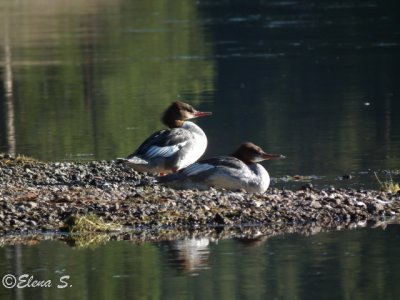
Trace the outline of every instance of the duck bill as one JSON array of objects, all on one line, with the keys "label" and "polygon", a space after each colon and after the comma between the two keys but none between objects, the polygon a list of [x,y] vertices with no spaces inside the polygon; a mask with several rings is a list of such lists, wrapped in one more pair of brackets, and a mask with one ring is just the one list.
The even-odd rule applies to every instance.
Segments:
[{"label": "duck bill", "polygon": [[287,158],[283,155],[279,154],[273,154],[263,153],[262,156],[263,159],[266,160],[278,159],[282,159]]},{"label": "duck bill", "polygon": [[195,118],[199,117],[203,117],[212,115],[212,112],[205,112],[197,111],[193,113],[193,114]]}]

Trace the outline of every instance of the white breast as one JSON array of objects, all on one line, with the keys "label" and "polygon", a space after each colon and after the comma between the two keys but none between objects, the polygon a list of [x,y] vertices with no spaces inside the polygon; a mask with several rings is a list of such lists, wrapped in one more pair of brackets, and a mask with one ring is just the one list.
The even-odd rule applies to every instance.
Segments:
[{"label": "white breast", "polygon": [[251,164],[253,165],[249,165],[249,167],[254,173],[254,178],[250,184],[250,186],[252,190],[252,192],[263,193],[267,190],[270,184],[270,177],[267,171],[262,165],[258,164]]},{"label": "white breast", "polygon": [[186,121],[183,126],[183,128],[187,129],[193,134],[193,138],[190,141],[188,147],[187,152],[183,155],[178,167],[179,169],[184,168],[197,161],[204,153],[207,147],[207,138],[205,134],[201,128],[195,124],[191,122]]}]

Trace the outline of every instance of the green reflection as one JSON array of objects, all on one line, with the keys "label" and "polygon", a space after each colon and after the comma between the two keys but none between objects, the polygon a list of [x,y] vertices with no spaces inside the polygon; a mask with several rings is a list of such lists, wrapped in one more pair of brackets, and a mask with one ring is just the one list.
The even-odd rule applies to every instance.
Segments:
[{"label": "green reflection", "polygon": [[[19,1],[1,1],[0,6],[0,51],[5,68],[0,72],[3,80],[0,92],[0,153],[16,148],[16,152],[46,160],[78,159],[87,158],[78,154],[89,154],[89,159],[109,159],[127,155],[151,133],[163,127],[158,118],[166,105],[177,98],[188,101],[195,106],[212,105],[203,108],[213,111],[213,118],[198,121],[208,135],[209,145],[205,156],[227,154],[243,141],[251,140],[268,151],[285,154],[288,159],[265,164],[273,178],[296,174],[324,176],[328,184],[340,184],[334,178],[351,173],[356,180],[341,183],[347,185],[359,180],[358,171],[399,168],[400,128],[398,93],[399,54],[393,3],[374,1],[369,5],[353,2],[339,8],[328,2],[305,7],[301,2],[290,3],[284,11],[275,7],[280,2],[262,1],[197,1],[186,0],[114,1],[100,0],[78,1],[23,0]],[[7,101],[7,82],[13,82],[13,101]],[[377,182],[372,177],[365,186],[378,188]],[[7,66],[11,67],[11,77],[7,76]],[[7,62],[7,44],[10,49]]]},{"label": "green reflection", "polygon": [[200,24],[196,3],[192,1],[135,1],[76,1],[34,1],[10,2],[0,7],[0,14],[8,25],[1,32],[10,36],[14,90],[15,124],[17,151],[45,160],[56,160],[71,156],[75,160],[77,154],[93,154],[95,158],[108,159],[129,154],[150,133],[162,127],[159,117],[164,108],[175,99],[190,92],[192,96],[188,101],[195,105],[201,103],[201,93],[213,90],[213,62],[204,58],[209,57],[210,50]]},{"label": "green reflection", "polygon": [[[56,283],[62,275],[71,275],[68,283],[73,286],[66,289],[27,289],[19,290],[20,296],[33,296],[37,299],[114,299],[122,298],[139,299],[281,299],[395,299],[400,291],[398,283],[400,262],[398,254],[400,243],[398,232],[399,225],[388,225],[385,230],[381,228],[369,228],[322,233],[307,237],[299,234],[289,234],[264,240],[260,239],[253,242],[246,240],[224,240],[207,244],[203,238],[198,246],[187,240],[138,244],[127,242],[109,242],[96,248],[72,248],[60,242],[44,242],[30,246],[9,246],[0,248],[0,266],[3,274],[32,274],[36,280],[49,279]],[[16,289],[6,289],[0,286],[0,299],[5,299],[10,295],[19,293]]]}]

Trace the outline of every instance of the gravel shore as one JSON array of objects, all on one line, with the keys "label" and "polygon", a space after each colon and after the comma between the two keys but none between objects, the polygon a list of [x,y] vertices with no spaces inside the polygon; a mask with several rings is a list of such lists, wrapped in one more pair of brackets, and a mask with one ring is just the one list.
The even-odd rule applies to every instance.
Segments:
[{"label": "gravel shore", "polygon": [[268,228],[287,228],[312,224],[315,228],[334,228],[345,224],[370,221],[396,216],[400,211],[400,195],[375,191],[333,188],[321,190],[306,187],[295,191],[271,188],[264,194],[253,194],[212,189],[208,191],[185,190],[178,191],[155,184],[153,178],[133,171],[120,164],[114,162],[98,161],[73,163],[69,162],[44,163],[21,157],[14,158],[7,155],[0,155],[0,235],[38,231],[56,231],[65,226],[65,222],[70,216],[94,214],[104,221],[119,224],[136,230],[142,228],[152,229],[164,227],[173,228],[188,228],[227,225],[261,225]]}]

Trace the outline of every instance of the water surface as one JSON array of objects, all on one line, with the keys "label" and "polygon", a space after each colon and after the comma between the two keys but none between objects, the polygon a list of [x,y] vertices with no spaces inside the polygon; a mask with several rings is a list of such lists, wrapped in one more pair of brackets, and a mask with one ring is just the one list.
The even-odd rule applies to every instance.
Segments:
[{"label": "water surface", "polygon": [[240,142],[250,140],[272,152],[286,154],[286,161],[266,163],[274,178],[295,174],[325,176],[332,181],[339,175],[382,169],[398,169],[400,164],[400,118],[395,116],[400,107],[399,92],[400,48],[399,3],[395,1],[259,1],[133,1],[28,1],[0,3],[2,60],[3,70],[0,74],[3,82],[0,98],[0,150],[25,154],[44,160],[111,159],[129,154],[152,132],[163,127],[158,116],[173,99],[185,100],[200,109],[214,111],[214,116],[198,121],[209,137],[209,146],[205,156],[229,154]]},{"label": "water surface", "polygon": [[[225,240],[191,239],[167,242],[136,244],[129,242],[112,242],[93,248],[80,249],[72,248],[61,242],[44,242],[31,246],[9,246],[0,248],[0,274],[31,274],[37,280],[52,280],[54,287],[46,288],[6,289],[0,286],[0,299],[15,298],[58,299],[240,299],[397,299],[400,292],[399,281],[400,258],[398,252],[400,245],[400,225],[389,225],[385,228],[365,228],[316,234],[311,236],[292,234],[264,239],[252,240]],[[63,289],[56,288],[61,276],[71,276],[67,281],[70,286]]]}]

